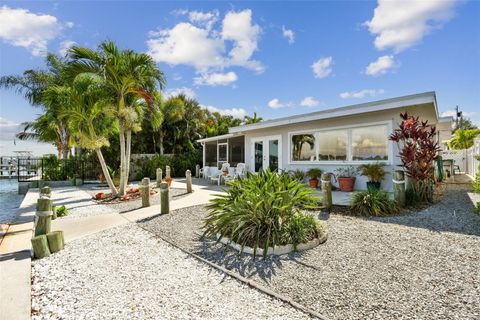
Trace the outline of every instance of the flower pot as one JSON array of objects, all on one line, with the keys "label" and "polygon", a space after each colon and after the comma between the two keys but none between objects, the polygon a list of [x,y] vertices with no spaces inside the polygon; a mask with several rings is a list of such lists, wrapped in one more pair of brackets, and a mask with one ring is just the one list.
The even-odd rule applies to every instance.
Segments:
[{"label": "flower pot", "polygon": [[353,191],[356,178],[354,177],[339,177],[338,179],[340,192],[341,191],[345,192],[349,192]]},{"label": "flower pot", "polygon": [[167,181],[168,187],[170,187],[173,179],[171,178],[165,178],[166,179],[164,179],[166,183]]},{"label": "flower pot", "polygon": [[310,179],[309,178],[309,183],[310,187],[315,188],[317,188],[318,184],[318,179],[314,178]]},{"label": "flower pot", "polygon": [[366,181],[367,189],[368,190],[380,190],[381,183],[380,182],[368,181],[367,183]]}]

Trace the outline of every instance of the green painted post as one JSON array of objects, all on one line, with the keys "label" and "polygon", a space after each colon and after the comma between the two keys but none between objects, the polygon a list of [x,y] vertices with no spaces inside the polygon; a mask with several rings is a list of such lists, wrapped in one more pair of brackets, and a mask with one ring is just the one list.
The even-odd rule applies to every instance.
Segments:
[{"label": "green painted post", "polygon": [[162,182],[160,185],[160,213],[163,214],[168,214],[169,212],[169,190],[168,185],[166,182]]},{"label": "green painted post", "polygon": [[185,174],[186,178],[186,183],[187,193],[192,193],[192,178],[191,171],[189,170],[187,170]]},{"label": "green painted post", "polygon": [[140,188],[142,199],[142,207],[149,207],[150,205],[150,178],[146,177],[144,178],[143,179]]},{"label": "green painted post", "polygon": [[49,249],[48,242],[46,235],[42,234],[44,235],[39,235],[32,238],[31,241],[34,257],[38,259],[50,256],[51,253]]},{"label": "green painted post", "polygon": [[54,253],[59,251],[63,249],[64,247],[64,236],[63,231],[54,231],[47,234],[46,235],[47,240],[48,242],[48,246],[51,253]]},{"label": "green painted post", "polygon": [[49,197],[50,199],[51,195],[51,188],[48,186],[44,186],[46,187],[42,187],[40,191],[40,196]]},{"label": "green painted post", "polygon": [[326,210],[330,211],[332,207],[332,193],[331,178],[331,174],[327,172],[323,172],[321,178],[321,185],[323,197],[322,201],[324,206]]}]

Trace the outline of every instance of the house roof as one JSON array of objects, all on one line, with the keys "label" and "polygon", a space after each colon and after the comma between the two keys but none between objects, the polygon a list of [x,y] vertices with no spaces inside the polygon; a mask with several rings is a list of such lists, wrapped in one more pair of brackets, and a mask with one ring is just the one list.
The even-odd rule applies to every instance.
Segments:
[{"label": "house roof", "polygon": [[207,142],[221,140],[235,137],[243,135],[241,134],[237,134],[229,133],[227,134],[211,137],[205,138],[197,140],[197,142],[204,143],[202,142]]},{"label": "house roof", "polygon": [[[398,108],[415,105],[428,104],[432,104],[435,109],[435,113],[438,121],[440,119],[438,111],[435,91],[427,92],[404,96],[365,103],[352,105],[309,113],[280,118],[247,125],[242,125],[230,128],[229,132],[232,134],[234,133],[241,134],[248,131],[262,129],[284,125],[339,117],[385,110]],[[205,141],[205,139],[200,140],[200,142]],[[446,118],[444,121],[448,121]]]}]

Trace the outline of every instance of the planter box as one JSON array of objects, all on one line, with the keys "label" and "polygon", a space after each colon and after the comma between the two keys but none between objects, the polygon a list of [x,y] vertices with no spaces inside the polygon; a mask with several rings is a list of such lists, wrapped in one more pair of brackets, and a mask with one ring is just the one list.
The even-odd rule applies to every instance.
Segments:
[{"label": "planter box", "polygon": [[[319,245],[324,243],[328,238],[328,233],[325,233],[322,237],[310,241],[306,243],[298,244],[296,251],[292,244],[285,245],[273,247],[269,247],[267,254],[267,256],[276,255],[282,255],[287,254],[291,252],[308,250],[313,248]],[[220,243],[227,245],[236,250],[240,252],[241,250],[241,245],[234,242],[228,238],[224,237],[219,240]],[[254,255],[254,249],[245,245],[243,253]],[[256,255],[263,256],[263,248],[257,248]],[[217,239],[220,237],[217,235]]]}]

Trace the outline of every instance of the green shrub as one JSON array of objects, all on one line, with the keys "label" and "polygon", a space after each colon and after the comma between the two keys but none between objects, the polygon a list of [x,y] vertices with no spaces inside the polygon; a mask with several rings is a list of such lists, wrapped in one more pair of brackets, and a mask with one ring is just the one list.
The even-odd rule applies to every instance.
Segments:
[{"label": "green shrub", "polygon": [[389,198],[389,194],[385,191],[381,190],[369,189],[371,190],[355,193],[352,199],[351,206],[351,211],[356,214],[362,216],[383,216],[393,214],[399,211],[398,207],[395,202]]},{"label": "green shrub", "polygon": [[68,211],[66,207],[63,205],[61,206],[56,209],[57,213],[58,218],[59,217],[62,217],[68,215]]},{"label": "green shrub", "polygon": [[188,152],[178,155],[173,156],[167,155],[156,155],[151,158],[143,158],[136,160],[135,164],[139,171],[136,173],[135,180],[140,180],[147,176],[152,179],[156,179],[156,169],[160,167],[165,175],[165,168],[167,165],[171,167],[171,175],[174,177],[184,177],[186,170],[190,170],[195,173],[195,166],[202,162],[200,150],[193,149]]},{"label": "green shrub", "polygon": [[307,176],[311,179],[317,179],[321,178],[322,172],[322,170],[317,168],[310,168],[306,173]]},{"label": "green shrub", "polygon": [[475,214],[476,213],[480,215],[480,202],[477,202],[476,205],[474,212],[475,210]]},{"label": "green shrub", "polygon": [[227,237],[242,246],[241,253],[244,246],[251,246],[256,254],[257,248],[263,248],[265,257],[269,247],[288,244],[293,244],[296,248],[298,244],[307,242],[323,234],[322,225],[312,216],[306,214],[301,210],[318,208],[319,198],[315,196],[312,190],[293,178],[287,173],[283,172],[279,174],[268,170],[257,174],[247,173],[246,178],[236,180],[231,183],[225,194],[217,195],[207,206],[210,212],[204,221],[205,231],[204,235],[214,237],[218,234],[222,237]]},{"label": "green shrub", "polygon": [[300,169],[296,169],[296,170],[289,171],[290,175],[296,180],[300,182],[303,182],[305,178],[305,172]]}]

